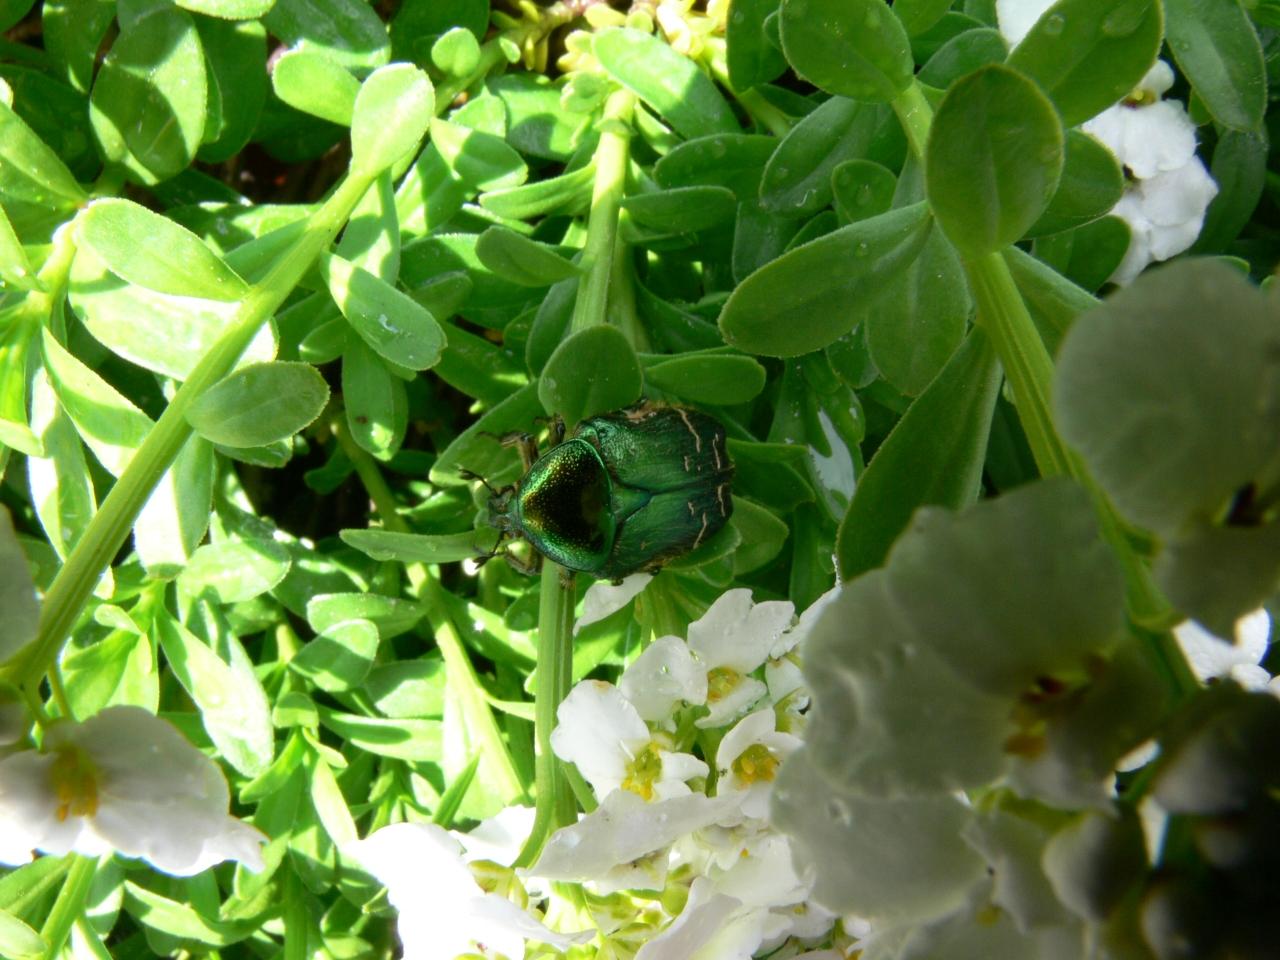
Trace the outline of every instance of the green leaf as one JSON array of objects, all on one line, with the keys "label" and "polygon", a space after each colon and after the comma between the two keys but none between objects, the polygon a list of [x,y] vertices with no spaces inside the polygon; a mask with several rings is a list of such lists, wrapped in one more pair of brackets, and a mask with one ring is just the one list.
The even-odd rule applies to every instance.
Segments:
[{"label": "green leaf", "polygon": [[[360,838],[350,810],[330,766],[320,754],[312,754],[310,765],[310,787],[312,802],[318,818],[325,831],[338,849],[342,850]],[[296,665],[296,658],[290,665]]]},{"label": "green leaf", "polygon": [[226,946],[247,938],[257,931],[257,923],[249,922],[236,924],[208,920],[191,907],[178,901],[167,898],[126,880],[124,884],[124,907],[143,927],[185,940],[191,940],[214,946]]},{"label": "green leaf", "polygon": [[319,595],[309,598],[306,607],[307,621],[318,635],[340,623],[352,620],[369,620],[377,626],[383,639],[389,639],[410,630],[426,613],[420,603],[372,593],[337,593]]},{"label": "green leaf", "polygon": [[475,70],[480,61],[481,51],[476,37],[470,30],[463,27],[453,27],[441,35],[431,47],[430,57],[433,64],[445,74],[457,77],[465,77]]},{"label": "green leaf", "polygon": [[990,426],[1001,379],[1000,367],[984,334],[975,328],[939,375],[911,405],[872,458],[855,489],[854,496],[839,529],[836,551],[840,578],[846,581],[880,565],[918,507],[929,504],[959,509],[976,501],[979,492]]},{"label": "green leaf", "polygon": [[737,210],[737,201],[733,193],[726,188],[715,186],[692,186],[637,194],[625,198],[621,205],[635,224],[664,235],[696,232],[710,228],[732,220]]},{"label": "green leaf", "polygon": [[442,726],[440,721],[424,719],[386,719],[365,717],[321,708],[320,717],[323,725],[355,748],[381,756],[413,762],[440,762],[442,758]]},{"label": "green leaf", "polygon": [[361,340],[351,339],[343,352],[341,382],[347,423],[352,437],[361,448],[380,460],[388,460],[401,448],[407,428],[408,408],[404,383],[390,372],[385,361]]},{"label": "green leaf", "polygon": [[39,615],[36,593],[26,558],[15,536],[9,511],[0,506],[0,609],[5,610],[6,622],[5,629],[0,638],[0,662],[7,661],[35,636]]},{"label": "green leaf", "polygon": [[[235,303],[197,300],[159,293],[127,282],[110,272],[93,250],[81,246],[72,265],[69,299],[90,334],[114,353],[149,370],[184,381],[198,362],[219,340],[239,305]],[[272,325],[264,324],[242,357],[242,364],[271,359],[276,351]]]},{"label": "green leaf", "polygon": [[501,137],[435,118],[430,124],[432,142],[448,167],[457,178],[479,191],[491,191],[523,184],[529,175],[527,167],[516,151],[506,144]]},{"label": "green leaf", "polygon": [[1075,229],[1069,233],[1071,247],[1070,254],[1063,269],[1064,275],[1073,283],[1088,291],[1098,291],[1120,265],[1130,245],[1131,233],[1128,224],[1117,216],[1111,215],[1096,220]]},{"label": "green leaf", "polygon": [[202,47],[191,15],[182,11],[161,9],[123,27],[99,69],[91,97],[90,119],[105,158],[123,166],[148,185],[177,175],[191,163],[205,132],[208,88]]},{"label": "green leaf", "polygon": [[774,79],[786,69],[786,61],[781,51],[768,39],[765,23],[767,18],[778,10],[778,0],[733,0],[725,31],[727,48],[726,57],[729,80],[734,90],[743,91]]},{"label": "green leaf", "polygon": [[1036,81],[1059,109],[1064,126],[1074,126],[1090,118],[1129,94],[1155,61],[1162,39],[1164,20],[1160,0],[1060,0],[1042,16],[1009,56],[1008,64]]},{"label": "green leaf", "polygon": [[505,227],[491,226],[480,235],[476,243],[476,255],[484,265],[495,273],[521,285],[533,287],[545,287],[578,274],[578,267],[548,246],[525,237]]},{"label": "green leaf", "polygon": [[901,22],[908,35],[914,36],[922,33],[933,27],[952,6],[951,0],[895,0],[892,10]]},{"label": "green leaf", "polygon": [[1197,524],[1171,539],[1155,563],[1155,577],[1162,590],[1179,610],[1200,623],[1215,636],[1234,639],[1237,620],[1261,607],[1273,595],[1280,580],[1280,524],[1272,522],[1259,527],[1219,527]]},{"label": "green leaf", "polygon": [[27,476],[32,503],[49,542],[60,557],[65,559],[74,547],[96,510],[96,499],[79,437],[71,421],[61,409],[46,375],[42,371],[33,378],[31,428],[42,445],[44,456],[27,458]]},{"label": "green leaf", "polygon": [[401,233],[396,211],[394,189],[390,169],[380,175],[361,200],[349,219],[336,252],[340,256],[389,284],[394,284],[399,274],[401,245]]},{"label": "green leaf", "polygon": [[892,207],[897,181],[893,173],[885,167],[872,161],[855,159],[841,163],[832,170],[832,183],[831,187],[835,208],[844,222],[855,222],[877,216],[888,211]]},{"label": "green leaf", "polygon": [[[1077,320],[1060,350],[1055,388],[1055,415],[1065,439],[1078,449],[1123,516],[1156,532],[1174,536],[1195,523],[1217,521],[1228,514],[1237,497],[1269,503],[1277,456],[1275,437],[1280,434],[1280,334],[1274,322],[1274,305],[1235,270],[1215,260],[1188,260],[1152,271]],[[1205,323],[1206,317],[1229,318],[1229,322]]]},{"label": "green leaf", "polygon": [[1222,132],[1214,149],[1210,172],[1219,189],[1210,204],[1201,231],[1192,252],[1224,252],[1249,221],[1261,198],[1266,178],[1269,142],[1266,134],[1227,130]]},{"label": "green leaf", "polygon": [[595,34],[593,48],[596,58],[612,78],[635,94],[668,122],[674,130],[687,140],[721,132],[738,132],[739,126],[730,107],[712,81],[689,59],[678,53],[657,37],[628,28],[610,28]]},{"label": "green leaf", "polygon": [[347,529],[340,532],[342,541],[379,561],[397,561],[403,563],[423,563],[434,564],[476,559],[487,554],[495,545],[496,531],[471,530],[450,534],[428,535],[369,529]]},{"label": "green leaf", "polygon": [[879,0],[783,0],[780,22],[782,46],[787,59],[800,75],[827,92],[865,101],[889,102],[906,90],[913,78],[914,67],[909,40],[901,21]]},{"label": "green leaf", "polygon": [[1064,146],[1064,164],[1057,188],[1044,212],[1027,231],[1027,236],[1036,237],[1062,232],[1100,218],[1113,208],[1124,192],[1124,175],[1114,154],[1091,136],[1075,130],[1067,131]]},{"label": "green leaf", "polygon": [[268,90],[266,31],[256,20],[230,21],[203,17],[195,19],[209,72],[209,99],[220,104],[217,128],[211,133],[206,131],[205,142],[199,150],[198,159],[210,163],[222,162],[239,153],[251,138],[261,117]]},{"label": "green leaf", "polygon": [[1259,38],[1245,11],[1236,0],[1163,0],[1167,15],[1166,38],[1178,66],[1192,84],[1194,91],[1217,122],[1230,129],[1261,131],[1268,100],[1267,73]]},{"label": "green leaf", "polygon": [[889,212],[845,227],[786,253],[745,279],[732,293],[720,316],[719,325],[725,341],[748,353],[785,357],[796,356],[823,348],[848,332],[858,317],[850,305],[872,298],[919,255],[932,225],[923,203]]},{"label": "green leaf", "polygon": [[17,960],[25,960],[44,956],[48,945],[37,932],[21,920],[4,910],[0,910],[0,955]]},{"label": "green leaf", "polygon": [[884,378],[906,396],[917,396],[933,381],[961,343],[973,305],[958,256],[941,231],[932,231],[917,259],[867,308],[865,321],[867,344],[872,359]]},{"label": "green leaf", "polygon": [[637,357],[625,335],[614,326],[598,325],[570,334],[554,351],[543,370],[538,385],[538,396],[546,412],[562,416],[567,424],[575,424],[588,417],[628,406],[641,397],[642,375]]},{"label": "green leaf", "polygon": [[1002,65],[985,66],[952,86],[939,107],[933,121],[926,154],[926,188],[931,209],[948,237],[965,258],[974,258],[997,250],[1021,237],[1044,212],[1056,188],[1063,165],[1063,131],[1053,106],[1029,79]]},{"label": "green leaf", "polygon": [[360,0],[278,0],[262,21],[270,33],[289,47],[306,49],[326,56],[345,67],[363,73],[387,63],[390,57],[390,42],[386,27],[373,8]]},{"label": "green leaf", "polygon": [[236,371],[215,384],[194,400],[186,413],[187,420],[198,433],[212,442],[232,447],[262,446],[291,436],[308,425],[320,414],[329,398],[328,386],[317,370],[308,364],[297,362],[270,362],[251,365]]},{"label": "green leaf", "polygon": [[38,283],[30,262],[20,240],[16,234],[8,217],[0,206],[0,280],[7,286],[14,289],[29,290],[37,287]]},{"label": "green leaf", "polygon": [[365,342],[384,358],[411,370],[424,370],[437,364],[446,344],[444,331],[426,308],[385,281],[335,255],[326,255],[320,261],[321,272],[344,317]]},{"label": "green leaf", "polygon": [[245,282],[194,234],[170,220],[126,199],[102,199],[91,204],[79,218],[81,241],[116,275],[129,282],[160,293],[228,302],[241,300],[249,290]]},{"label": "green leaf", "polygon": [[286,52],[274,62],[271,73],[271,81],[274,92],[283,102],[301,111],[344,126],[351,125],[356,100],[361,86],[358,80],[345,68],[326,56],[307,50],[294,49]]},{"label": "green leaf", "polygon": [[227,20],[254,20],[269,12],[274,5],[275,0],[174,0],[176,6],[193,12]]},{"label": "green leaf", "polygon": [[192,699],[199,710],[204,728],[222,756],[235,769],[246,776],[256,776],[269,768],[273,753],[273,735],[268,704],[264,691],[251,672],[235,670],[185,627],[162,611],[153,620],[152,631],[174,676]]},{"label": "green leaf", "polygon": [[326,692],[337,693],[359,686],[364,681],[376,656],[380,637],[376,626],[369,621],[357,619],[334,624],[305,645],[289,663],[289,667]]},{"label": "green leaf", "polygon": [[196,551],[178,579],[179,586],[188,595],[197,597],[209,594],[220,603],[227,604],[245,601],[270,591],[282,581],[289,571],[291,560],[286,549],[270,539],[221,541],[203,546]]},{"label": "green leaf", "polygon": [[961,77],[987,64],[1004,62],[1008,54],[1008,45],[998,30],[984,28],[968,30],[950,39],[934,53],[920,70],[918,78],[922,84],[944,90]]},{"label": "green leaf", "polygon": [[690,401],[716,405],[729,405],[746,402],[754,398],[764,389],[766,377],[765,369],[753,358],[735,355],[713,354],[687,354],[670,359],[664,359],[646,366],[643,377],[648,385]]},{"label": "green leaf", "polygon": [[763,167],[779,143],[775,137],[761,135],[736,133],[710,135],[679,144],[654,165],[654,178],[661,187],[668,189],[691,186],[722,186],[734,192],[740,202],[755,201],[758,197]]},{"label": "green leaf", "polygon": [[62,407],[101,464],[115,477],[120,477],[153,426],[151,419],[58,343],[46,327],[42,332],[44,361],[52,385]]},{"label": "green leaf", "polygon": [[382,171],[390,167],[407,154],[417,148],[432,121],[434,110],[434,89],[425,72],[409,64],[398,63],[379,68],[364,81],[355,100],[351,124],[352,166],[367,173]]},{"label": "green leaf", "polygon": [[742,497],[733,496],[733,512],[729,523],[739,535],[741,544],[733,553],[733,570],[735,577],[762,567],[779,554],[789,534],[788,525],[768,510]]},{"label": "green leaf", "polygon": [[57,210],[68,210],[86,201],[87,195],[54,151],[44,143],[10,107],[0,101],[0,195],[5,201]]},{"label": "green leaf", "polygon": [[1062,338],[1077,316],[1098,305],[1097,299],[1052,268],[1016,247],[1012,247],[1004,252],[1004,257],[1020,293],[1030,310],[1050,354],[1056,354]]},{"label": "green leaf", "polygon": [[595,166],[593,161],[576,170],[556,176],[517,186],[490,190],[479,197],[480,206],[493,213],[509,219],[527,219],[555,212],[577,212],[589,202],[595,177]]},{"label": "green leaf", "polygon": [[173,464],[155,487],[134,524],[133,543],[139,558],[150,576],[161,579],[176,576],[197,549],[209,525],[216,468],[213,446],[200,436],[194,434],[182,448]]}]

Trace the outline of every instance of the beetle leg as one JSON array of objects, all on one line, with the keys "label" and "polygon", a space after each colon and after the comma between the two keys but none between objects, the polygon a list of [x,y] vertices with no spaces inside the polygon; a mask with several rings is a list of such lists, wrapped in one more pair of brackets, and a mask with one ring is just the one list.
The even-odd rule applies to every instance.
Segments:
[{"label": "beetle leg", "polygon": [[516,431],[499,436],[498,440],[504,446],[515,446],[521,458],[524,471],[528,471],[538,457],[538,448],[536,438],[527,432]]},{"label": "beetle leg", "polygon": [[534,552],[528,560],[523,559],[508,549],[503,554],[506,561],[517,572],[530,576],[537,575],[541,571],[542,558],[540,554]]},{"label": "beetle leg", "polygon": [[567,590],[573,590],[576,576],[574,571],[561,566],[559,573],[559,583],[562,589]]},{"label": "beetle leg", "polygon": [[460,477],[466,480],[480,482],[490,494],[496,496],[500,495],[500,491],[491,485],[485,478],[474,472],[464,468],[460,468],[458,472]]}]

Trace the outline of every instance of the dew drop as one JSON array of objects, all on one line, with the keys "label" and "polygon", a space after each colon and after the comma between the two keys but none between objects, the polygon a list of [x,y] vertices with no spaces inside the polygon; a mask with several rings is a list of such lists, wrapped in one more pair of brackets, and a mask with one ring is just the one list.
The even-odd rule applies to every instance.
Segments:
[{"label": "dew drop", "polygon": [[1104,36],[1116,39],[1126,37],[1134,33],[1143,22],[1149,6],[1149,2],[1130,2],[1119,5],[1104,17],[1100,29]]},{"label": "dew drop", "polygon": [[873,192],[870,184],[863,184],[857,191],[854,198],[856,206],[864,207],[870,204],[873,198]]},{"label": "dew drop", "polygon": [[727,152],[727,146],[723,140],[717,139],[712,141],[710,148],[711,155],[716,158],[722,158],[726,156]]},{"label": "dew drop", "polygon": [[1048,36],[1055,37],[1061,35],[1065,27],[1065,18],[1060,14],[1052,14],[1044,19],[1042,26],[1043,32]]},{"label": "dew drop", "polygon": [[869,244],[865,241],[859,242],[855,250],[855,255],[859,257],[864,257],[868,255],[869,251]]}]

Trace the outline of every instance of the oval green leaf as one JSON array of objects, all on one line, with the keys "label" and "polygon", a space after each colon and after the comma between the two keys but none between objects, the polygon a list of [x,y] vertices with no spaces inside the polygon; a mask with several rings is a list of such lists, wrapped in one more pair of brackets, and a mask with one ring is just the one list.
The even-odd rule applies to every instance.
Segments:
[{"label": "oval green leaf", "polygon": [[902,23],[881,0],[784,0],[781,10],[781,39],[785,56],[799,74],[823,90],[858,100],[888,102],[904,91],[913,81],[914,66],[909,39]]},{"label": "oval green leaf", "polygon": [[720,132],[738,132],[739,126],[733,112],[710,78],[691,61],[654,36],[627,28],[613,28],[597,33],[594,42],[594,54],[611,77],[638,96],[670,123],[673,129],[687,140]]},{"label": "oval green leaf", "polygon": [[725,341],[748,353],[780,357],[796,356],[826,347],[848,332],[859,317],[852,305],[873,298],[916,258],[929,233],[931,223],[926,206],[920,203],[850,225],[788,252],[746,278],[733,292],[720,315],[719,326]]},{"label": "oval green leaf", "polygon": [[764,368],[753,358],[741,356],[712,354],[708,355],[687,355],[664,360],[647,367],[644,374],[646,382],[651,386],[693,402],[720,405],[744,403],[754,398],[764,389],[766,376]]},{"label": "oval green leaf", "polygon": [[1021,238],[1046,208],[1056,188],[1063,165],[1063,128],[1052,105],[1031,80],[1004,66],[990,64],[957,82],[948,92],[935,114],[926,153],[926,189],[929,203],[942,228],[964,257],[974,258],[997,250]]},{"label": "oval green leaf", "polygon": [[195,430],[211,442],[232,447],[262,446],[291,436],[314,421],[328,401],[329,389],[320,373],[309,364],[283,361],[250,365],[234,372],[211,387],[193,401],[185,416]]},{"label": "oval green leaf", "polygon": [[426,132],[434,113],[434,89],[425,72],[409,64],[397,63],[379,68],[364,81],[355,100],[351,123],[352,165],[366,173],[376,173],[388,168],[405,155],[416,149]]},{"label": "oval green leaf", "polygon": [[476,241],[476,254],[482,264],[500,276],[524,286],[545,287],[578,274],[577,266],[546,245],[523,236],[505,227],[494,226],[485,230]]},{"label": "oval green leaf", "polygon": [[1035,23],[1034,27],[1010,55],[1007,64],[1036,80],[1058,108],[1065,126],[1076,126],[1128,95],[1155,61],[1163,35],[1163,16],[1159,0],[1060,0]]},{"label": "oval green leaf", "polygon": [[1063,170],[1055,192],[1044,212],[1026,233],[1031,237],[1050,235],[1081,226],[1104,215],[1113,208],[1124,192],[1124,175],[1113,153],[1094,138],[1077,130],[1071,130],[1066,133]]},{"label": "oval green leaf", "polygon": [[351,124],[356,100],[361,88],[359,81],[345,68],[322,54],[305,50],[290,50],[274,62],[271,75],[272,89],[283,102],[301,111],[331,122],[346,126]]},{"label": "oval green leaf", "polygon": [[329,255],[321,258],[321,272],[342,314],[365,342],[386,359],[412,370],[425,370],[438,362],[446,342],[444,332],[429,311],[415,300],[379,278],[335,255]]},{"label": "oval green leaf", "polygon": [[229,302],[241,299],[249,289],[244,281],[194,234],[170,220],[129,200],[113,198],[94,201],[79,220],[81,242],[92,250],[111,271],[126,281],[160,293]]},{"label": "oval green leaf", "polygon": [[1238,2],[1214,2],[1210,0],[1164,0],[1167,17],[1166,37],[1175,60],[1215,120],[1224,126],[1238,130],[1261,130],[1267,105],[1267,71],[1259,38],[1247,14]]},{"label": "oval green leaf", "polygon": [[539,380],[538,396],[547,413],[560,415],[570,425],[590,416],[619,409],[635,402],[641,395],[642,377],[639,362],[630,343],[621,331],[612,326],[598,325],[572,334],[561,343],[549,358]]}]

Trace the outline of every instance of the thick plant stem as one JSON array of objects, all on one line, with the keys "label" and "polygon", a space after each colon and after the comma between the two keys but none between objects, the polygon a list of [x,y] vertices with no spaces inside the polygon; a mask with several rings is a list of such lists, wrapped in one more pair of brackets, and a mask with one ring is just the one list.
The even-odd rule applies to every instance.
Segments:
[{"label": "thick plant stem", "polygon": [[72,853],[74,860],[55,902],[41,930],[41,934],[46,944],[44,956],[48,960],[59,956],[74,924],[84,911],[90,888],[96,872],[98,860]]},{"label": "thick plant stem", "polygon": [[924,159],[933,112],[918,81],[914,81],[891,102],[907,137],[912,152],[917,158]]},{"label": "thick plant stem", "polygon": [[562,583],[563,571],[559,566],[548,561],[543,564],[539,611],[535,721],[536,751],[535,755],[536,801],[535,823],[516,864],[524,866],[532,865],[550,832],[575,821],[576,807],[571,786],[551,747],[551,733],[555,727],[557,708],[568,693],[572,678],[572,633],[575,592]]},{"label": "thick plant stem", "polygon": [[265,322],[282,303],[322,250],[328,247],[372,181],[372,176],[348,176],[311,219],[298,241],[242,301],[222,337],[198,363],[148,435],[92,519],[86,531],[55,578],[45,598],[36,639],[0,670],[0,675],[26,685],[38,683],[56,658],[96,583],[126,539],[142,507],[193,432],[185,417],[194,400],[231,370]]},{"label": "thick plant stem", "polygon": [[611,94],[605,105],[600,140],[595,155],[596,171],[586,244],[580,261],[587,274],[581,280],[571,321],[570,334],[605,321],[611,273],[617,236],[618,220],[630,153],[630,121],[634,106],[634,95],[624,90]]},{"label": "thick plant stem", "polygon": [[978,320],[992,340],[1013,393],[1019,418],[1042,476],[1069,476],[1086,488],[1094,503],[1103,539],[1109,544],[1120,563],[1125,580],[1128,612],[1138,625],[1157,630],[1150,634],[1153,655],[1175,692],[1182,696],[1198,688],[1198,683],[1167,631],[1170,612],[1168,604],[1154,585],[1145,562],[1134,551],[1125,534],[1123,524],[1103,490],[1095,482],[1081,458],[1063,443],[1053,422],[1050,405],[1053,363],[1018,291],[1004,259],[998,252],[967,262],[965,267],[978,307]]}]

